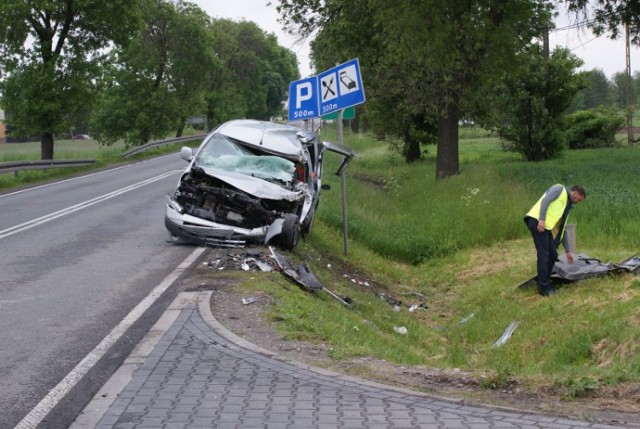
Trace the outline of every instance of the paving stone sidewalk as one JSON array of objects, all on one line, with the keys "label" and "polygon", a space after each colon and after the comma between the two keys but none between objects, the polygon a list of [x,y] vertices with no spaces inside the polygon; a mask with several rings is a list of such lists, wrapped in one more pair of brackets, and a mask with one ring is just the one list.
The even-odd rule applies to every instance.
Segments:
[{"label": "paving stone sidewalk", "polygon": [[210,293],[198,293],[185,300],[186,304],[174,309],[177,315],[155,343],[146,357],[131,360],[135,367],[108,406],[98,413],[89,404],[85,417],[76,421],[75,427],[124,428],[296,428],[365,428],[369,429],[386,428],[473,429],[488,428],[608,428],[623,427],[512,410],[466,405],[460,401],[449,401],[349,377],[287,361],[244,342],[218,325],[208,309]]}]

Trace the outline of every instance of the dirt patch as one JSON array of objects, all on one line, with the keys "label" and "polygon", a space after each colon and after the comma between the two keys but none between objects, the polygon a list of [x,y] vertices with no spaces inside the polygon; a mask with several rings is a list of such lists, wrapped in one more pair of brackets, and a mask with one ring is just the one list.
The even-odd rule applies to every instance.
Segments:
[{"label": "dirt patch", "polygon": [[456,273],[456,279],[460,281],[468,281],[472,279],[500,272],[511,265],[512,258],[510,258],[507,249],[500,253],[496,252],[487,252],[484,248],[471,253],[469,266],[473,267]]},{"label": "dirt patch", "polygon": [[[330,356],[330,345],[288,339],[277,331],[275,323],[267,317],[267,310],[273,299],[269,294],[255,294],[257,301],[243,305],[243,295],[229,274],[204,266],[195,270],[190,281],[192,286],[213,291],[211,306],[213,314],[220,323],[232,332],[261,347],[288,358],[319,367],[370,380],[439,396],[461,398],[472,404],[488,404],[591,420],[595,420],[613,424],[624,424],[634,427],[640,427],[640,383],[619,385],[614,387],[601,386],[587,397],[568,400],[554,389],[546,388],[534,389],[523,386],[515,379],[503,380],[493,380],[484,374],[466,372],[458,369],[442,369],[400,365],[373,358],[361,358],[335,362]],[[348,277],[359,278],[361,273],[345,273]],[[376,289],[384,290],[384,285],[376,285]]]}]

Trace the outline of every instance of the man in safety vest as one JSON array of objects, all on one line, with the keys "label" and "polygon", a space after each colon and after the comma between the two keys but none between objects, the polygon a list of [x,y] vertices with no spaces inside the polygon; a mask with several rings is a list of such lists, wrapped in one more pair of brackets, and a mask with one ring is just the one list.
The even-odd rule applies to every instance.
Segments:
[{"label": "man in safety vest", "polygon": [[555,263],[558,257],[557,249],[561,241],[569,263],[573,263],[573,256],[569,247],[567,238],[564,234],[569,212],[573,205],[580,203],[586,196],[586,191],[581,185],[575,185],[570,188],[557,184],[550,187],[525,216],[524,221],[532,235],[537,253],[537,277],[538,293],[544,297],[555,291],[550,282],[550,276]]}]

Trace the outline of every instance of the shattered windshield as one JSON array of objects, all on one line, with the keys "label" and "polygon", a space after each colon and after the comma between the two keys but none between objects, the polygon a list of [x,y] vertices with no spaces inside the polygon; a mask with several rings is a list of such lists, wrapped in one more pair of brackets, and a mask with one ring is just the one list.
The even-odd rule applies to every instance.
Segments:
[{"label": "shattered windshield", "polygon": [[271,181],[291,182],[295,168],[294,163],[286,159],[277,156],[267,155],[257,155],[248,150],[241,145],[235,143],[226,137],[220,134],[214,134],[203,149],[197,156],[196,162],[199,166],[206,167],[212,167],[226,171],[239,173]]}]

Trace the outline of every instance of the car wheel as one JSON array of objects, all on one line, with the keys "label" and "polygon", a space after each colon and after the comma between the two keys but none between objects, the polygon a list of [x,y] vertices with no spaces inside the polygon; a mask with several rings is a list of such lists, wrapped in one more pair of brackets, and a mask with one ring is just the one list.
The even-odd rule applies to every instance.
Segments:
[{"label": "car wheel", "polygon": [[284,222],[282,227],[282,231],[277,237],[277,244],[286,249],[290,250],[294,249],[297,245],[300,233],[300,228],[299,217],[294,214],[284,214]]}]

